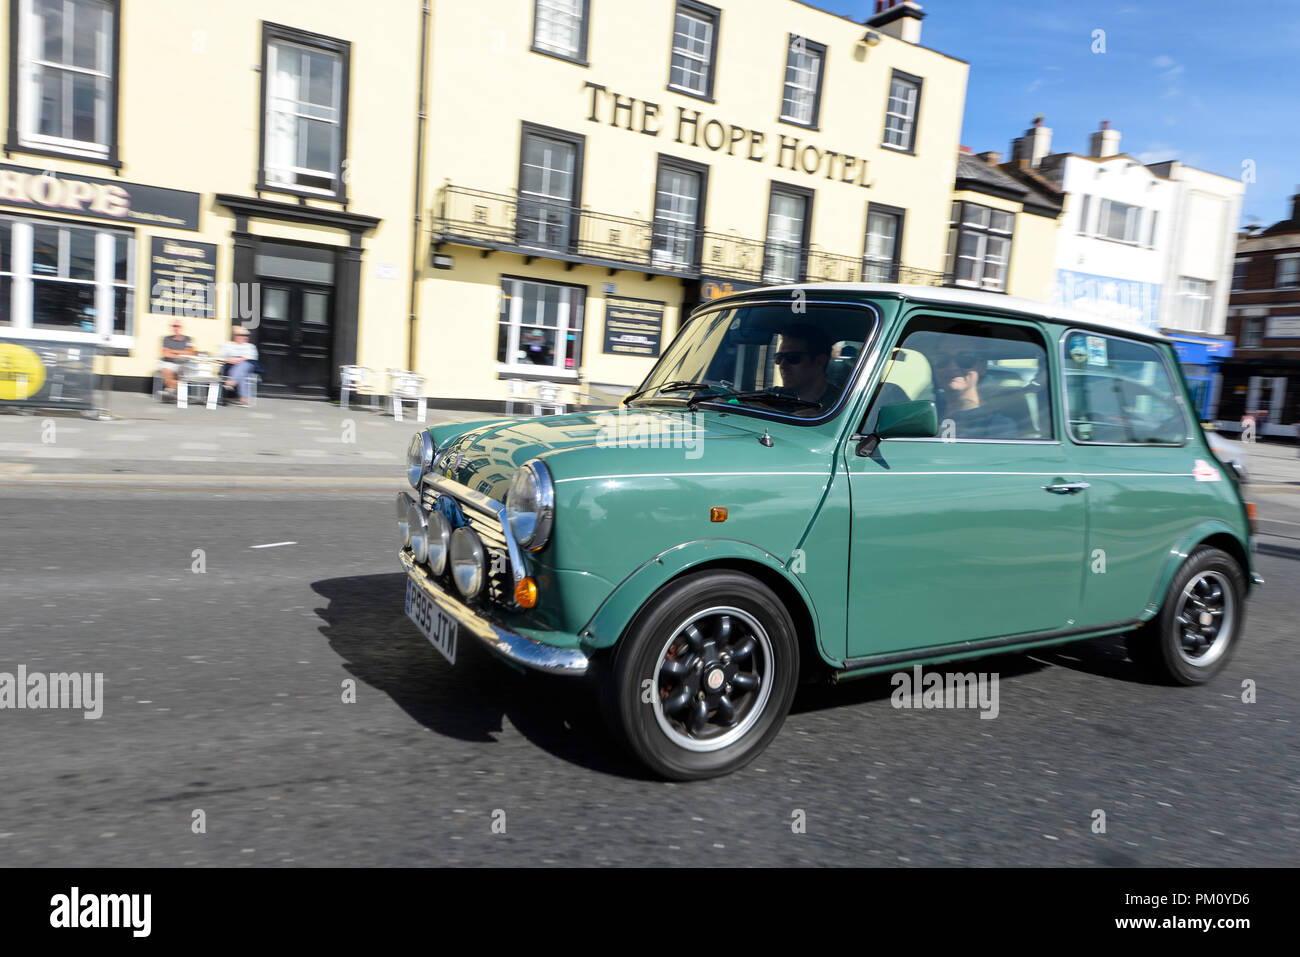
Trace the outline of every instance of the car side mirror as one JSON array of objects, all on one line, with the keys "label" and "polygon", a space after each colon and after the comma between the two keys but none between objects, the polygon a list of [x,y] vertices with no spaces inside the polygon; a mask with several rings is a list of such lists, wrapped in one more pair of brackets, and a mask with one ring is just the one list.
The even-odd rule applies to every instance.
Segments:
[{"label": "car side mirror", "polygon": [[931,400],[919,400],[889,404],[880,408],[874,433],[859,437],[856,454],[864,457],[872,455],[882,440],[888,438],[933,437],[938,434],[938,418],[936,404]]}]

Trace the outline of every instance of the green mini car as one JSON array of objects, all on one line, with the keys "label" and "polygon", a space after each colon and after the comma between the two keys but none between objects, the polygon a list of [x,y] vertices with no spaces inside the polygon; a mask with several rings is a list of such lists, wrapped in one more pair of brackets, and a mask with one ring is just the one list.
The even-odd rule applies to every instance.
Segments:
[{"label": "green mini car", "polygon": [[993,294],[923,287],[820,284],[759,289],[716,300],[691,314],[647,378],[616,410],[443,425],[416,434],[407,457],[410,489],[397,497],[407,614],[453,665],[464,642],[479,642],[514,666],[593,680],[615,735],[652,771],[675,780],[733,772],[760,753],[779,731],[800,681],[832,680],[1122,633],[1134,664],[1169,682],[1200,685],[1223,668],[1242,631],[1247,593],[1261,581],[1252,568],[1253,508],[1243,501],[1237,476],[1208,447],[1168,341],[1159,333]]}]

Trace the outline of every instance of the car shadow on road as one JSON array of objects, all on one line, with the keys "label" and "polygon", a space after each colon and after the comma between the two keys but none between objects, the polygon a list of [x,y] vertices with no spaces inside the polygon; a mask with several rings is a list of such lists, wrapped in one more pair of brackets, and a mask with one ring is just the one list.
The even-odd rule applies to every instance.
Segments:
[{"label": "car shadow on road", "polygon": [[405,575],[396,573],[328,579],[312,583],[312,589],[328,603],[316,612],[327,623],[319,629],[343,661],[345,670],[362,683],[388,695],[410,717],[436,734],[461,741],[494,744],[506,721],[537,746],[564,760],[601,773],[637,778],[647,777],[609,734],[587,681],[515,671],[474,642],[461,641],[455,666],[449,664],[404,615]]}]

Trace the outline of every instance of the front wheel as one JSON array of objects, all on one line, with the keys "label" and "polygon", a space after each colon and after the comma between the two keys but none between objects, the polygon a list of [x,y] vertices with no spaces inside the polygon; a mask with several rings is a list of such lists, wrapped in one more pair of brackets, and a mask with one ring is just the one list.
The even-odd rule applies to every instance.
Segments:
[{"label": "front wheel", "polygon": [[667,586],[648,603],[620,644],[605,682],[606,713],[617,736],[644,764],[665,777],[681,780],[707,778],[732,772],[756,757],[777,734],[791,705],[798,678],[798,650],[794,625],[785,607],[768,588],[749,576],[728,570],[691,575]]},{"label": "front wheel", "polygon": [[1157,618],[1125,637],[1129,656],[1139,667],[1156,677],[1184,685],[1205,683],[1222,669],[1238,641],[1244,621],[1245,579],[1239,564],[1227,553],[1211,547],[1201,547],[1192,553],[1171,582],[1165,601]]}]

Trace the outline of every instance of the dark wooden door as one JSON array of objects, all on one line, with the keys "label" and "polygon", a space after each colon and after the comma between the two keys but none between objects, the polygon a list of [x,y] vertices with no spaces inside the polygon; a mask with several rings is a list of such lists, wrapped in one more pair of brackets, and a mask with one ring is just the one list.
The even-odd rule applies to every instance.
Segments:
[{"label": "dark wooden door", "polygon": [[333,292],[331,287],[281,281],[263,281],[261,285],[261,323],[255,331],[260,360],[264,370],[263,382],[266,392],[315,396],[327,394],[331,378],[331,360]]}]

